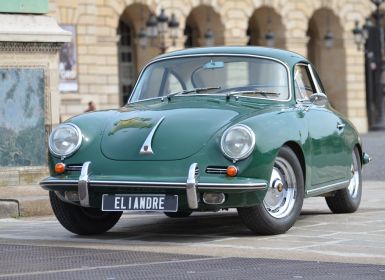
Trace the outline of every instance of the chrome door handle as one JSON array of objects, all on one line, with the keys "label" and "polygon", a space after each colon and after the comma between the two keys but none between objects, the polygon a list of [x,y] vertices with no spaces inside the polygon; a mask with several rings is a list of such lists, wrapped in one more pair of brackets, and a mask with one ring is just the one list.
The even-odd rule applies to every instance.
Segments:
[{"label": "chrome door handle", "polygon": [[345,124],[343,124],[337,123],[337,129],[341,130],[342,129],[345,127]]}]

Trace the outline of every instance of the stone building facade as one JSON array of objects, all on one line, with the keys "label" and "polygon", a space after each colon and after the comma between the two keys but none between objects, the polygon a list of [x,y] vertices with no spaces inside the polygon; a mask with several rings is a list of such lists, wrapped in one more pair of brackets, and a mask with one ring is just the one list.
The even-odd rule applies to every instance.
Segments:
[{"label": "stone building facade", "polygon": [[[351,120],[361,132],[367,131],[367,120],[365,90],[364,53],[355,44],[352,32],[356,20],[362,22],[375,9],[369,0],[180,0],[50,0],[50,13],[61,25],[74,25],[76,33],[75,41],[77,58],[75,67],[77,88],[71,91],[62,92],[60,96],[60,112],[62,120],[85,111],[88,102],[93,99],[98,109],[105,109],[122,105],[136,77],[145,63],[160,52],[157,40],[145,48],[140,47],[138,41],[139,32],[146,22],[151,12],[159,13],[162,7],[168,16],[174,13],[179,22],[179,35],[174,47],[168,36],[164,37],[168,51],[193,46],[203,46],[205,41],[204,35],[208,28],[214,33],[214,45],[266,45],[265,34],[270,31],[275,34],[275,47],[288,49],[308,57],[314,63],[320,74],[332,105]],[[333,33],[334,45],[328,49],[324,43],[324,36],[329,31]]]}]

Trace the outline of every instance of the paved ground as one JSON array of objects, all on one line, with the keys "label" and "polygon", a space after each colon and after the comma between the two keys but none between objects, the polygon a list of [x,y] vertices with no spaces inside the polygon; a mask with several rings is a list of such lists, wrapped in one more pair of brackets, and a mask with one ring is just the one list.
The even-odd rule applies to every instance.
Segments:
[{"label": "paved ground", "polygon": [[0,219],[0,279],[127,279],[153,279],[243,279],[263,272],[263,279],[279,278],[284,279],[385,279],[385,215],[383,182],[366,181],[362,205],[359,211],[353,214],[331,214],[322,198],[314,198],[307,200],[299,220],[287,234],[275,236],[254,236],[242,225],[235,212],[211,213],[198,213],[187,219],[170,219],[161,214],[145,214],[125,215],[109,233],[98,236],[82,237],[74,235],[63,229],[53,217],[10,219]]},{"label": "paved ground", "polygon": [[133,215],[125,215],[110,232],[99,236],[84,237],[76,236],[64,230],[52,216],[14,219],[0,219],[0,279],[179,279],[349,279],[385,279],[385,176],[384,172],[385,160],[384,153],[385,134],[370,134],[364,136],[365,150],[371,154],[373,161],[369,167],[364,170],[364,188],[362,204],[357,213],[336,215],[329,211],[323,198],[313,198],[306,200],[301,216],[293,228],[284,235],[272,236],[254,236],[242,225],[235,212],[207,213],[197,213],[186,219],[170,219],[161,214]]},{"label": "paved ground", "polygon": [[364,180],[383,181],[385,182],[385,132],[372,132],[362,136],[363,144],[363,149],[372,157],[372,162],[365,169],[363,175]]}]

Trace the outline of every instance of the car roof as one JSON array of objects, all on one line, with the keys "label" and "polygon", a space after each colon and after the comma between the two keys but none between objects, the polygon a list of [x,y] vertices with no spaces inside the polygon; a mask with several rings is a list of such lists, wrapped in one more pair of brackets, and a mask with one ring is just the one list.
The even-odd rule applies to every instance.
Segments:
[{"label": "car roof", "polygon": [[285,63],[289,66],[294,65],[299,62],[309,61],[304,57],[296,53],[289,51],[280,49],[263,47],[251,46],[222,46],[220,47],[206,47],[192,48],[174,51],[159,56],[154,59],[155,60],[162,58],[169,58],[177,56],[192,55],[211,55],[209,54],[217,55],[221,54],[226,55],[251,55],[268,57],[276,59]]}]

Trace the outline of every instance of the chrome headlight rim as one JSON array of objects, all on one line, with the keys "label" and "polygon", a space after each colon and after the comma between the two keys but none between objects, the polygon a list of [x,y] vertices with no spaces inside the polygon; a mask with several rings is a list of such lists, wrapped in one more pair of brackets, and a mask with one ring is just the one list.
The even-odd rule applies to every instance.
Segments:
[{"label": "chrome headlight rim", "polygon": [[[247,158],[251,155],[254,150],[256,142],[255,138],[255,134],[252,129],[248,126],[244,124],[236,124],[226,129],[222,135],[220,144],[221,150],[225,157],[235,162],[246,159]],[[250,138],[251,142],[251,144],[249,150],[245,153],[237,157],[232,156],[227,153],[225,148],[224,147],[225,143],[224,145],[225,138],[231,130],[236,129],[236,128],[240,128],[246,130]]]},{"label": "chrome headlight rim", "polygon": [[[72,123],[63,123],[53,129],[49,137],[48,144],[50,153],[56,157],[63,158],[69,157],[70,156],[74,154],[80,147],[82,143],[83,137],[80,128],[76,125]],[[57,130],[61,129],[66,126],[71,128],[75,130],[78,136],[78,140],[75,146],[70,152],[66,153],[57,153],[53,147],[54,146],[52,142],[53,140],[52,138],[54,134]]]}]

